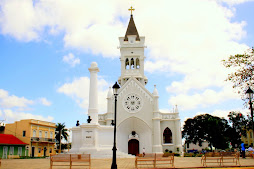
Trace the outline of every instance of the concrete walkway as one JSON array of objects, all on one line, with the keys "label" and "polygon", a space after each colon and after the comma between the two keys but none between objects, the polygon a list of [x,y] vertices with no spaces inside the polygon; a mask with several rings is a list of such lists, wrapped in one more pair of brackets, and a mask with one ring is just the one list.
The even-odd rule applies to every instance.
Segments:
[{"label": "concrete walkway", "polygon": [[[0,168],[3,169],[49,169],[50,167],[50,160],[48,159],[2,159],[2,164]],[[202,168],[201,162],[201,158],[199,157],[175,157],[175,167],[178,168]],[[111,168],[112,159],[93,159],[92,158],[91,163],[92,168],[103,169],[107,169]],[[134,169],[135,167],[135,159],[133,158],[120,158],[122,159],[117,159],[117,161],[118,169]],[[247,168],[248,165],[248,169],[250,168],[254,168],[254,159],[250,158],[242,159],[241,157],[240,161],[241,165],[241,168]],[[60,169],[69,168],[67,167],[55,167],[54,165],[53,169]],[[209,165],[207,166],[209,167],[217,167],[213,164]],[[160,167],[165,168],[170,167],[168,166],[162,166]],[[73,167],[73,169],[77,169],[82,167]],[[143,166],[148,168],[150,167],[151,169],[151,166]],[[233,164],[229,164],[229,166]]]}]

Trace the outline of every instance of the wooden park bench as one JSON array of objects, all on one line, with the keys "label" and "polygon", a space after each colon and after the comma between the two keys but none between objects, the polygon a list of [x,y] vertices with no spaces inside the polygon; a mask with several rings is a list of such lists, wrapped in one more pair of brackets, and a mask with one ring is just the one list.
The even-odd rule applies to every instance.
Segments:
[{"label": "wooden park bench", "polygon": [[143,154],[139,154],[136,156],[135,163],[135,168],[138,168],[138,166],[147,165],[152,165],[154,169],[155,167],[155,162],[156,154],[154,153],[148,153],[144,155]]},{"label": "wooden park bench", "polygon": [[217,163],[220,167],[221,165],[221,159],[222,161],[221,154],[218,152],[208,152],[204,154],[201,159],[201,164],[204,164],[202,165],[207,167],[207,163]]},{"label": "wooden park bench", "polygon": [[[50,158],[50,169],[52,169],[54,165],[55,166],[68,166],[72,169],[72,166],[87,166],[87,168],[89,168],[91,167],[91,163],[90,154],[59,154],[55,155],[51,155]],[[57,165],[55,164],[56,162],[57,164]],[[79,164],[76,164],[77,163]]]},{"label": "wooden park bench", "polygon": [[157,167],[159,165],[170,165],[171,163],[171,167],[174,167],[174,153],[170,153],[166,154],[162,153],[156,153],[155,160],[155,167]]},{"label": "wooden park bench", "polygon": [[18,155],[8,155],[8,159],[19,159],[21,157]]},{"label": "wooden park bench", "polygon": [[232,163],[236,165],[239,165],[240,167],[240,160],[239,162],[240,153],[238,152],[221,152],[221,164],[224,165],[226,163]]},{"label": "wooden park bench", "polygon": [[254,158],[254,151],[249,151],[246,153],[246,157],[249,157]]}]

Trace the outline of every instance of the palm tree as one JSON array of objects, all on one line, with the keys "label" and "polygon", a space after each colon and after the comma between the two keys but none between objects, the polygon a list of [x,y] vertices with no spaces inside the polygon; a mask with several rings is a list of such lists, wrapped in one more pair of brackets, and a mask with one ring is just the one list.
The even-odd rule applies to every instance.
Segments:
[{"label": "palm tree", "polygon": [[[61,146],[60,148],[61,140],[62,139],[64,138],[67,142],[68,140],[68,136],[69,136],[67,132],[67,129],[65,127],[65,123],[57,123],[56,126],[56,132],[55,137],[58,142],[57,144],[59,145],[57,146],[60,150],[61,152]],[[61,134],[61,139],[60,137]]]}]

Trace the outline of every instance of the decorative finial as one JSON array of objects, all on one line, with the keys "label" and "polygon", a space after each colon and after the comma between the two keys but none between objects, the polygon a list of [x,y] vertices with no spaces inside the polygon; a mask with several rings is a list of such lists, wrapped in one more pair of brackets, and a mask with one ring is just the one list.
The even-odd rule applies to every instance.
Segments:
[{"label": "decorative finial", "polygon": [[92,120],[89,115],[87,121],[89,124]]},{"label": "decorative finial", "polygon": [[136,10],[131,6],[128,10],[131,11],[131,15],[132,15],[132,11]]},{"label": "decorative finial", "polygon": [[81,125],[79,124],[79,120],[77,120],[76,126],[77,126]]}]

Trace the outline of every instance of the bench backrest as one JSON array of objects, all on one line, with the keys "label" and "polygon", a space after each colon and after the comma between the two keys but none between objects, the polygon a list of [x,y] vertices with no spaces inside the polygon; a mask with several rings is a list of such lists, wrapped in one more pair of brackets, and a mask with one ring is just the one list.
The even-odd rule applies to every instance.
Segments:
[{"label": "bench backrest", "polygon": [[221,152],[221,155],[224,156],[233,156],[237,153],[233,152]]},{"label": "bench backrest", "polygon": [[206,154],[205,152],[205,157],[220,157],[221,155],[221,153],[217,152],[207,152]]},{"label": "bench backrest", "polygon": [[240,153],[238,152],[221,152],[221,156],[226,157],[232,157],[239,158],[240,157]]},{"label": "bench backrest", "polygon": [[53,161],[56,160],[63,160],[70,161],[71,154],[58,154],[54,155],[51,155],[50,159]]},{"label": "bench backrest", "polygon": [[80,158],[80,160],[83,159],[89,159],[90,161],[90,154],[71,154],[71,159],[79,160]]},{"label": "bench backrest", "polygon": [[173,156],[174,158],[174,153],[156,153],[156,158],[159,157],[157,158],[168,157],[172,157]]},{"label": "bench backrest", "polygon": [[136,160],[138,158],[155,158],[156,154],[154,153],[146,153],[145,155],[141,154],[139,154],[136,156]]}]

